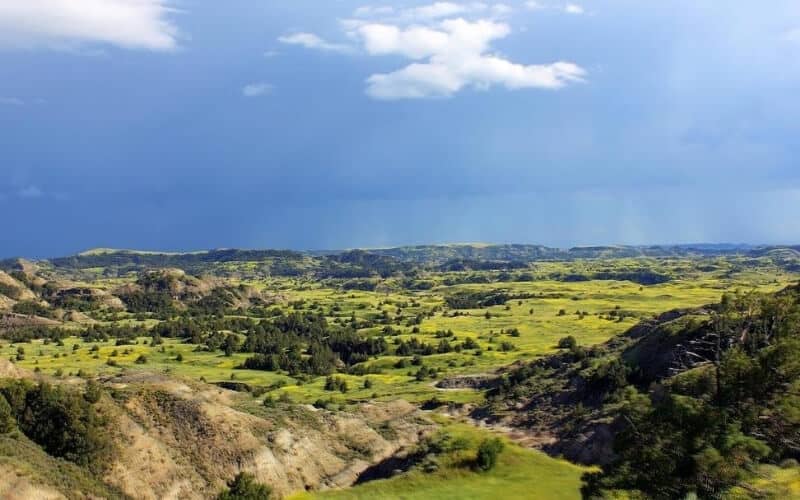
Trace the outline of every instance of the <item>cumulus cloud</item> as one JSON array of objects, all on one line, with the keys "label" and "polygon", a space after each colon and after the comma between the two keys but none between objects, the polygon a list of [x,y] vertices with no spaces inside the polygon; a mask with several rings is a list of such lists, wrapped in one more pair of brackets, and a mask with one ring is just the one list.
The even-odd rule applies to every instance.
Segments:
[{"label": "cumulus cloud", "polygon": [[258,82],[249,84],[243,87],[242,91],[243,97],[257,97],[269,94],[273,88],[270,84],[262,82]]},{"label": "cumulus cloud", "polygon": [[579,15],[584,14],[584,9],[582,6],[575,4],[567,4],[564,9],[565,12],[570,14]]},{"label": "cumulus cloud", "polygon": [[[387,100],[451,96],[466,88],[485,90],[495,86],[501,86],[511,90],[529,88],[558,89],[570,83],[584,81],[586,71],[575,63],[560,61],[549,64],[527,65],[513,62],[492,51],[492,42],[509,36],[512,28],[502,19],[514,9],[505,4],[435,2],[431,4],[404,9],[369,6],[356,9],[352,18],[341,20],[340,24],[353,45],[373,56],[399,56],[410,60],[411,64],[392,72],[371,75],[366,80],[366,94],[373,98]],[[311,33],[299,33],[278,39],[284,43],[301,45],[311,49],[332,50],[343,46],[330,43]]]},{"label": "cumulus cloud", "polygon": [[108,44],[130,49],[166,51],[177,48],[177,28],[167,17],[176,11],[168,5],[168,0],[5,0],[0,3],[0,48],[44,48],[67,49],[92,43]]},{"label": "cumulus cloud", "polygon": [[349,46],[342,44],[331,43],[314,34],[301,32],[285,36],[279,37],[279,42],[290,45],[298,45],[310,49],[334,52],[348,52],[352,49]]},{"label": "cumulus cloud", "polygon": [[363,23],[362,19],[377,20],[399,24],[424,24],[458,16],[463,17],[470,15],[489,15],[495,17],[503,17],[512,12],[513,8],[506,4],[499,3],[491,4],[480,2],[465,3],[443,2],[436,2],[431,4],[402,9],[397,9],[387,6],[366,6],[356,9],[353,14],[354,19],[344,20],[345,25],[358,25]]},{"label": "cumulus cloud", "polygon": [[527,0],[524,5],[527,9],[532,10],[538,10],[546,8],[542,5],[542,4],[535,0]]},{"label": "cumulus cloud", "polygon": [[402,29],[396,26],[379,24],[361,26],[358,31],[366,51],[373,55],[399,55],[417,61],[399,70],[389,73],[372,75],[367,80],[367,94],[374,98],[388,100],[433,97],[449,97],[467,87],[485,90],[495,85],[501,85],[508,89],[536,88],[557,89],[569,83],[583,80],[587,72],[576,64],[568,62],[557,62],[545,65],[526,65],[515,63],[489,52],[491,41],[507,37],[511,30],[508,25],[488,20],[468,21],[459,18],[442,21],[437,28],[414,26]]}]

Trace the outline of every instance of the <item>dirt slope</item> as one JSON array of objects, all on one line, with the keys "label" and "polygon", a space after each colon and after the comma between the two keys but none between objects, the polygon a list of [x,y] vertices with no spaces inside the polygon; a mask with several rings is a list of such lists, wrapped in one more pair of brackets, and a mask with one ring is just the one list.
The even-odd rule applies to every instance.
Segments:
[{"label": "dirt slope", "polygon": [[[204,384],[174,379],[164,375],[140,373],[103,380],[108,393],[98,404],[99,410],[111,419],[116,450],[102,482],[112,491],[138,499],[197,499],[213,497],[240,471],[252,472],[260,482],[270,485],[279,497],[295,491],[348,486],[368,467],[414,444],[434,427],[412,406],[404,402],[359,406],[347,412],[331,412],[288,403],[267,409],[251,396]],[[36,473],[29,455],[11,458],[7,464],[0,458],[0,498],[9,491],[31,492],[25,498],[60,498],[59,493],[74,499],[75,491],[63,491],[47,471]],[[0,365],[0,377],[25,376],[8,365]],[[37,461],[47,460],[37,456]]]}]

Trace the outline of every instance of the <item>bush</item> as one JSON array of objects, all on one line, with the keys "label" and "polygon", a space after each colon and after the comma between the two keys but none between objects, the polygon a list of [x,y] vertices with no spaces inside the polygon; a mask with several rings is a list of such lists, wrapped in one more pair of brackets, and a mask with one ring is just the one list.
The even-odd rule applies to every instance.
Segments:
[{"label": "bush", "polygon": [[236,475],[234,479],[228,482],[228,490],[223,492],[218,495],[217,500],[267,500],[270,498],[272,491],[270,487],[262,484],[256,483],[253,474],[242,472]]},{"label": "bush", "polygon": [[84,394],[84,399],[91,404],[97,403],[100,399],[102,395],[103,389],[101,384],[93,380],[87,382]]},{"label": "bush", "polygon": [[330,376],[326,378],[324,389],[327,391],[339,391],[345,394],[348,390],[348,385],[345,379],[338,377],[334,377]]},{"label": "bush", "polygon": [[0,434],[5,434],[11,432],[16,426],[16,422],[13,411],[6,398],[0,393]]},{"label": "bush", "polygon": [[578,344],[576,339],[572,336],[562,337],[558,342],[558,348],[565,349],[574,349]]},{"label": "bush", "polygon": [[506,341],[502,341],[500,345],[500,350],[503,352],[507,352],[514,351],[516,348],[514,344],[510,342]]},{"label": "bush", "polygon": [[135,361],[136,364],[146,364],[148,360],[147,359],[145,355],[140,355]]},{"label": "bush", "polygon": [[478,468],[485,471],[491,470],[496,464],[498,456],[502,452],[504,445],[502,441],[498,438],[488,438],[481,442],[478,449],[476,461]]}]

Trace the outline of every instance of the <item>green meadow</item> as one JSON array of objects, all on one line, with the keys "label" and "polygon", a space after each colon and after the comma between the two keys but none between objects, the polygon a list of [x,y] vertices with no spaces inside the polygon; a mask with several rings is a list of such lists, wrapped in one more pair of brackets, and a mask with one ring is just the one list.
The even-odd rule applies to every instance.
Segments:
[{"label": "green meadow", "polygon": [[580,499],[580,476],[589,469],[550,457],[538,451],[523,448],[506,439],[496,467],[486,472],[476,472],[468,466],[474,460],[475,450],[480,440],[492,435],[487,431],[465,424],[441,420],[442,432],[463,441],[468,449],[449,453],[439,458],[438,469],[434,472],[424,472],[417,469],[389,479],[371,481],[348,489],[326,491],[318,493],[300,493],[288,498],[292,500],[321,499],[342,500],[364,500],[378,498],[391,499],[438,500],[488,500],[502,498],[544,498],[556,500]]},{"label": "green meadow", "polygon": [[[459,273],[434,274],[427,278],[435,284],[430,290],[416,291],[389,286],[380,291],[347,291],[306,280],[275,279],[246,282],[283,298],[275,307],[287,311],[323,312],[330,323],[390,317],[393,334],[387,338],[390,344],[415,338],[435,346],[440,340],[436,332],[453,331],[452,342],[473,339],[479,348],[424,356],[424,366],[437,370],[436,379],[417,380],[414,375],[418,367],[410,364],[410,355],[402,367],[398,363],[403,357],[392,355],[379,356],[362,363],[366,375],[337,374],[348,383],[347,393],[324,390],[325,377],[290,377],[288,373],[239,369],[250,353],[234,353],[229,356],[175,339],[164,339],[163,345],[149,345],[150,338],[139,338],[134,345],[115,345],[115,341],[85,342],[75,336],[65,339],[61,345],[39,341],[11,346],[7,340],[0,343],[0,354],[15,359],[18,346],[26,351],[18,366],[55,376],[113,374],[128,370],[153,370],[212,383],[236,381],[276,397],[287,396],[294,402],[311,403],[323,398],[337,403],[401,399],[419,402],[435,397],[442,401],[478,402],[483,396],[474,390],[440,390],[435,387],[435,380],[451,376],[487,373],[521,360],[528,360],[556,351],[559,338],[573,335],[582,346],[600,343],[629,329],[639,321],[671,309],[695,307],[718,301],[723,292],[737,290],[775,291],[796,279],[790,274],[750,267],[733,272],[728,262],[709,272],[700,271],[693,261],[658,262],[656,268],[679,276],[667,283],[645,286],[627,281],[595,280],[571,282],[546,280],[445,285]],[[477,292],[495,290],[524,298],[508,300],[505,305],[459,310],[446,308],[444,297],[466,291]],[[543,263],[536,269],[544,277],[556,272],[585,272],[590,264],[580,263]],[[153,325],[155,320],[131,316],[108,318],[120,323]],[[383,325],[359,329],[364,336],[382,335]],[[411,325],[418,315],[424,317],[415,330]],[[100,280],[91,284],[101,287],[110,285]]]}]

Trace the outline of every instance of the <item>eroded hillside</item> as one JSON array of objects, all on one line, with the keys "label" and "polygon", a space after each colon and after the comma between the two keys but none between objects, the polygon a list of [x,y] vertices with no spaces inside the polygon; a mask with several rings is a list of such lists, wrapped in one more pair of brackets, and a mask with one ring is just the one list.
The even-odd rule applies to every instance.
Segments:
[{"label": "eroded hillside", "polygon": [[[90,494],[148,499],[172,498],[177,499],[213,497],[238,471],[252,472],[259,481],[270,485],[278,496],[299,490],[312,490],[350,486],[367,467],[415,444],[434,427],[411,405],[401,402],[360,405],[351,412],[329,412],[306,406],[277,403],[268,409],[237,393],[213,386],[143,372],[101,380],[104,394],[96,404],[97,412],[108,420],[111,451],[102,467],[102,481],[92,479],[92,474],[68,461],[50,456],[20,431],[0,437],[5,456],[0,461],[0,496],[21,495],[47,498],[80,497]],[[5,377],[38,378],[33,374],[21,372],[3,361]],[[77,379],[61,381],[79,392],[84,382]]]}]

